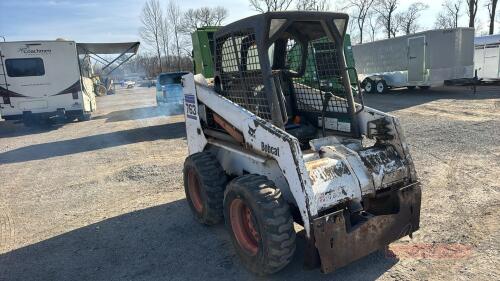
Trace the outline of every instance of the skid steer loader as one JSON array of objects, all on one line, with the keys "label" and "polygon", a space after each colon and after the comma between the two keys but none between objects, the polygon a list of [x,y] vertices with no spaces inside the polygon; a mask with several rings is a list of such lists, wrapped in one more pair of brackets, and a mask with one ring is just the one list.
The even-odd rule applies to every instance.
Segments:
[{"label": "skid steer loader", "polygon": [[243,19],[221,28],[214,34],[214,82],[209,85],[203,76],[190,74],[183,76],[183,85],[187,138],[189,153],[184,165],[184,183],[187,200],[197,221],[209,225],[225,221],[231,236],[235,250],[246,268],[259,275],[274,273],[285,267],[291,260],[296,248],[294,222],[303,226],[307,243],[304,260],[306,267],[320,266],[323,272],[328,273],[377,250],[406,235],[410,235],[419,228],[421,190],[410,153],[397,118],[364,105],[360,90],[354,97],[350,85],[348,70],[342,50],[348,19],[346,14],[323,12],[271,12]]}]

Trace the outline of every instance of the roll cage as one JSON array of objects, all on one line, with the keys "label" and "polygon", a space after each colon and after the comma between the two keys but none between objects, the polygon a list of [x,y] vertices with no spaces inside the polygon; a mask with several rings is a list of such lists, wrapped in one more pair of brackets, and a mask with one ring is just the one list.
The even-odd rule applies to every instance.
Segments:
[{"label": "roll cage", "polygon": [[309,136],[292,134],[301,140],[312,139],[318,128],[322,128],[323,132],[346,135],[359,138],[360,134],[356,118],[357,105],[353,94],[343,51],[343,45],[348,19],[346,14],[323,12],[271,12],[247,18],[221,28],[215,35],[215,89],[222,95],[262,118],[287,131],[304,126],[317,129]]}]

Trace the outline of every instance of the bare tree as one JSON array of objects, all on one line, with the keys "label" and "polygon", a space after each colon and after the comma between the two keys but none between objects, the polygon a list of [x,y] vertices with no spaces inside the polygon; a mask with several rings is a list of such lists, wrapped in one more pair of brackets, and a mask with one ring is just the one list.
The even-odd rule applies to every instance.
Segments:
[{"label": "bare tree", "polygon": [[495,26],[496,9],[498,1],[499,0],[488,0],[490,1],[486,4],[489,14],[489,33],[487,33],[491,35],[493,34],[495,30],[494,26]]},{"label": "bare tree", "polygon": [[170,0],[167,7],[167,16],[170,27],[174,37],[175,43],[174,47],[176,51],[177,57],[177,69],[180,70],[181,68],[181,56],[180,52],[181,52],[180,46],[181,28],[181,20],[182,14],[180,9],[175,0]]},{"label": "bare tree", "polygon": [[377,13],[372,11],[367,14],[369,31],[370,39],[371,42],[375,41],[376,36],[378,29],[379,31],[380,23],[377,17],[378,16]]},{"label": "bare tree", "polygon": [[250,7],[256,11],[263,13],[274,11],[280,11],[287,10],[290,6],[292,4],[293,0],[249,0]]},{"label": "bare tree", "polygon": [[435,28],[458,28],[458,21],[462,11],[462,4],[461,0],[448,0],[443,3],[443,7],[442,11],[438,15],[435,24]]},{"label": "bare tree", "polygon": [[371,8],[375,0],[348,0],[349,4],[348,5],[354,8],[353,15],[353,16],[356,20],[356,22],[359,32],[359,43],[362,44],[363,40],[364,28],[366,20],[368,14],[371,10]]},{"label": "bare tree", "polygon": [[475,25],[476,17],[478,8],[478,4],[479,0],[466,0],[468,5],[468,8],[467,13],[469,16],[469,27],[474,27]]},{"label": "bare tree", "polygon": [[163,22],[162,14],[162,10],[158,0],[148,0],[144,5],[142,10],[141,19],[142,26],[140,29],[140,35],[143,40],[148,44],[155,48],[158,58],[158,62],[160,70],[162,70],[161,53],[160,49],[161,41],[161,33]]},{"label": "bare tree", "polygon": [[328,11],[330,8],[328,1],[329,0],[297,0],[296,7],[297,10],[316,11]]},{"label": "bare tree", "polygon": [[399,17],[399,24],[402,30],[405,34],[410,34],[414,33],[419,29],[418,20],[421,12],[429,8],[429,6],[421,2],[415,2],[410,5],[407,10],[401,13]]},{"label": "bare tree", "polygon": [[396,11],[400,0],[378,0],[373,8],[379,13],[379,20],[382,26],[383,25],[388,38],[391,38],[391,35],[396,34],[398,28],[396,20],[395,21]]},{"label": "bare tree", "polygon": [[170,54],[169,50],[170,38],[170,28],[168,20],[166,17],[162,18],[162,23],[160,31],[161,45],[165,58],[165,69],[167,72],[170,65]]},{"label": "bare tree", "polygon": [[190,33],[200,27],[207,26],[220,26],[226,17],[227,19],[228,13],[226,8],[220,6],[215,8],[203,7],[195,9],[189,9],[184,13],[182,21],[182,26],[181,31],[185,33]]}]

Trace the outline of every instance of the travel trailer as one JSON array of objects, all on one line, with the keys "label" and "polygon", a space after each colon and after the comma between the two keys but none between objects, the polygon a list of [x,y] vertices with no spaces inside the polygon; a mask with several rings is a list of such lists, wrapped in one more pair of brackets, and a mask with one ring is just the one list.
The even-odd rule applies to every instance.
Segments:
[{"label": "travel trailer", "polygon": [[[25,124],[54,119],[72,120],[77,119],[81,121],[89,120],[92,114],[96,109],[95,89],[100,85],[99,79],[94,73],[91,60],[91,55],[116,53],[116,47],[120,47],[122,55],[127,52],[136,53],[139,43],[77,43],[73,41],[59,39],[54,41],[0,42],[0,112],[5,120],[23,120]],[[102,69],[111,68],[109,64]],[[117,63],[116,58],[112,63]]]},{"label": "travel trailer", "polygon": [[474,65],[477,72],[478,78],[483,81],[500,81],[500,34],[477,37],[475,39]]},{"label": "travel trailer", "polygon": [[405,87],[412,89],[418,87],[424,89],[434,86],[441,86],[449,82],[457,82],[474,78],[474,28],[456,28],[452,29],[431,30],[408,35],[353,46],[355,63],[363,89],[369,93],[384,93],[388,88]]}]

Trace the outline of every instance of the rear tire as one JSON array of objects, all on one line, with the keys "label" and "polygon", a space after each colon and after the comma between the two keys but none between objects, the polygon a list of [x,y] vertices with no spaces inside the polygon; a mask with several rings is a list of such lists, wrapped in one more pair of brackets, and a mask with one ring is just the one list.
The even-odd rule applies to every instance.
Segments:
[{"label": "rear tire", "polygon": [[219,223],[223,220],[223,207],[224,189],[227,182],[227,177],[216,158],[210,152],[201,152],[188,156],[185,161],[183,173],[184,175],[184,186],[187,201],[197,221],[203,224],[212,225]]},{"label": "rear tire", "polygon": [[419,89],[423,90],[427,90],[431,88],[430,86],[419,86]]},{"label": "rear tire", "polygon": [[378,80],[375,84],[375,91],[379,94],[384,94],[387,90],[388,88],[386,82],[383,80]]},{"label": "rear tire", "polygon": [[416,86],[407,86],[407,89],[411,91],[415,90]]},{"label": "rear tire", "polygon": [[274,183],[263,176],[249,174],[237,178],[229,183],[225,193],[224,202],[224,214],[227,228],[230,232],[234,248],[246,268],[255,274],[262,275],[274,273],[280,270],[291,262],[296,247],[295,240],[296,236],[293,224],[293,218],[288,205],[283,198],[279,189],[275,187]]}]

